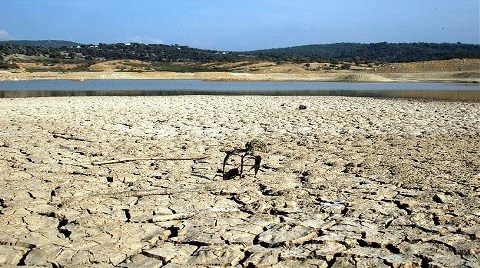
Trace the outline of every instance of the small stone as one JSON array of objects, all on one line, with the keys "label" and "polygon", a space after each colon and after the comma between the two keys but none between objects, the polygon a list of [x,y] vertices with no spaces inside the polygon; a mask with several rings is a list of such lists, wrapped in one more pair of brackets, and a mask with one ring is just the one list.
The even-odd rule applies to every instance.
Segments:
[{"label": "small stone", "polygon": [[335,242],[328,241],[322,244],[314,244],[304,245],[304,247],[314,252],[316,256],[320,256],[325,259],[325,260],[330,261],[335,257],[335,255],[340,253],[346,250],[346,248],[343,244]]},{"label": "small stone", "polygon": [[142,254],[138,254],[138,255],[133,256],[129,262],[125,264],[121,265],[121,267],[134,268],[138,267],[153,268],[162,267],[163,263],[161,260],[149,257],[146,256]]},{"label": "small stone", "polygon": [[90,252],[85,250],[80,250],[82,251],[76,251],[73,256],[72,256],[64,263],[73,264],[71,265],[76,264],[80,265],[83,264],[87,264],[89,260],[90,254]]},{"label": "small stone", "polygon": [[61,247],[49,245],[41,248],[34,248],[27,256],[24,261],[25,265],[40,266],[46,266],[51,264],[55,259],[62,251]]},{"label": "small stone", "polygon": [[357,267],[356,265],[356,261],[351,257],[337,257],[335,260],[334,264],[330,267],[335,268],[353,268]]},{"label": "small stone", "polygon": [[433,256],[432,261],[429,263],[429,267],[464,267],[465,261],[460,255],[445,256],[439,255],[435,255],[437,256]]},{"label": "small stone", "polygon": [[150,220],[153,222],[160,222],[173,221],[177,221],[187,219],[193,216],[193,214],[191,213],[176,213],[178,214],[162,215],[155,216]]},{"label": "small stone", "polygon": [[358,257],[356,258],[355,259],[355,267],[390,267],[399,267],[397,266],[390,266],[385,264],[383,259],[377,258],[368,258]]},{"label": "small stone", "polygon": [[465,259],[465,267],[480,267],[480,259],[475,256],[462,256],[463,259]]},{"label": "small stone", "polygon": [[[190,226],[183,229],[179,235],[179,237],[174,239],[177,242],[190,244],[211,245],[222,245],[226,242],[222,238],[220,233],[216,230],[209,227],[206,223],[205,226]],[[197,222],[197,224],[201,224],[203,222]]]},{"label": "small stone", "polygon": [[243,229],[237,227],[233,227],[235,228],[227,231],[226,231],[222,234],[222,238],[228,243],[226,244],[239,244],[245,246],[251,246],[253,245],[253,241],[255,238],[256,234],[253,234],[249,228],[247,227]]},{"label": "small stone", "polygon": [[441,236],[435,239],[435,241],[438,241],[447,245],[455,249],[456,254],[463,255],[470,255],[474,256],[480,253],[480,242],[477,240],[469,240],[468,236],[457,234],[449,234],[447,235]]},{"label": "small stone", "polygon": [[308,259],[304,260],[290,260],[282,261],[270,267],[275,268],[282,268],[301,267],[311,267],[322,268],[326,268],[328,267],[328,263],[324,260],[318,259]]},{"label": "small stone", "polygon": [[164,243],[159,247],[155,247],[144,252],[145,255],[152,258],[161,259],[166,262],[169,262],[174,259],[176,263],[186,263],[190,257],[190,255],[199,247],[192,245],[182,244],[176,245],[172,243]]},{"label": "small stone", "polygon": [[191,257],[187,264],[191,265],[214,266],[234,266],[238,264],[240,260],[244,258],[244,254],[241,249],[241,246],[234,246],[230,245],[228,246],[203,246],[198,249]]},{"label": "small stone", "polygon": [[15,248],[11,246],[0,245],[0,266],[5,265],[14,265],[18,264],[21,259],[26,251],[28,249],[24,249],[20,250],[19,248]]},{"label": "small stone", "polygon": [[382,259],[393,267],[421,267],[421,259],[417,258],[412,255],[396,254],[389,254],[391,255],[386,255],[382,257]]},{"label": "small stone", "polygon": [[446,199],[445,195],[441,194],[438,194],[438,193],[434,195],[432,199],[436,202],[439,203],[444,204],[442,203],[446,203],[447,199]]},{"label": "small stone", "polygon": [[257,245],[247,249],[250,254],[250,255],[246,261],[244,263],[244,267],[270,267],[275,264],[278,263],[278,257],[280,253],[280,249],[275,249],[265,248],[261,246]]},{"label": "small stone", "polygon": [[308,258],[313,253],[306,247],[295,247],[293,248],[288,248],[281,252],[280,255],[280,260],[304,260]]},{"label": "small stone", "polygon": [[323,229],[321,230],[327,229],[333,226],[334,225],[334,221],[328,221],[325,220],[328,215],[329,214],[325,214],[318,213],[310,215],[301,218],[300,224],[304,226],[311,227],[317,229]]},{"label": "small stone", "polygon": [[260,234],[258,238],[259,242],[269,245],[270,247],[285,246],[287,247],[298,244],[301,244],[312,239],[317,236],[317,232],[314,228],[300,225],[295,225],[288,223],[284,224],[278,224],[264,232]]}]

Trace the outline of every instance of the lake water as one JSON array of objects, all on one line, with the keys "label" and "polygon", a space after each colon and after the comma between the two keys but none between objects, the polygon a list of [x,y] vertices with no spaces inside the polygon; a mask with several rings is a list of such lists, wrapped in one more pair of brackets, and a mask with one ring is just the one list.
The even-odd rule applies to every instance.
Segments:
[{"label": "lake water", "polygon": [[377,97],[434,99],[480,101],[480,85],[471,83],[357,83],[335,82],[237,82],[190,80],[90,80],[82,81],[60,80],[36,80],[32,81],[0,81],[0,97],[6,98],[21,97],[68,96],[152,96],[175,95],[291,95],[308,96],[312,95],[321,96],[354,96]]}]

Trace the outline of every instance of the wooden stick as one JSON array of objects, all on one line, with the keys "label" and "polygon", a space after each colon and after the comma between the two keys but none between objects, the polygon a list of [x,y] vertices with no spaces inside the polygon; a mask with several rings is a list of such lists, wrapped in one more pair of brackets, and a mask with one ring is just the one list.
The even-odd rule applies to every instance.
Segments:
[{"label": "wooden stick", "polygon": [[60,138],[68,140],[72,140],[83,141],[90,142],[92,141],[82,138],[72,136],[74,135],[67,136],[69,135],[64,135],[56,133],[54,133],[52,134],[54,138]]},{"label": "wooden stick", "polygon": [[190,218],[194,216],[196,214],[190,213],[177,213],[179,214],[165,215],[160,215],[156,216],[151,219],[152,222],[160,222],[171,221],[182,220]]},{"label": "wooden stick", "polygon": [[175,161],[196,160],[200,160],[205,159],[211,157],[208,155],[205,155],[201,156],[196,156],[174,157],[157,157],[135,158],[129,158],[117,159],[101,161],[94,161],[90,163],[85,163],[88,164],[94,165],[96,166],[109,164],[122,163],[136,161],[152,161],[150,160],[157,161]]}]

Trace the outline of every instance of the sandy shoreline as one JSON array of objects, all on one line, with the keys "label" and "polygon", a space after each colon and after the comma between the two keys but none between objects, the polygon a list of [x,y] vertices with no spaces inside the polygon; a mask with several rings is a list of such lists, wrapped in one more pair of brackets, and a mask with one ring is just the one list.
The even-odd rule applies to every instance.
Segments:
[{"label": "sandy shoreline", "polygon": [[81,81],[86,80],[119,79],[188,79],[218,81],[313,81],[336,82],[428,82],[451,83],[480,83],[479,75],[475,73],[465,75],[465,72],[435,72],[413,73],[379,73],[355,71],[319,72],[285,73],[246,73],[224,72],[204,72],[188,73],[166,72],[116,72],[112,71],[94,72],[60,72],[18,72],[0,71],[0,81],[39,80],[76,80]]},{"label": "sandy shoreline", "polygon": [[[0,265],[136,267],[233,266],[254,266],[299,267],[313,264],[323,267],[343,267],[354,264],[372,267],[452,266],[480,267],[480,157],[480,103],[434,102],[337,97],[172,96],[168,97],[99,97],[0,99],[0,261]],[[252,139],[259,139],[269,145],[256,178],[251,170],[243,177],[224,181],[218,171],[222,166],[225,150],[242,146]],[[92,162],[116,159],[162,157],[173,158],[207,156],[205,160],[139,160],[92,166]],[[229,163],[226,168],[233,168],[236,163]]]}]

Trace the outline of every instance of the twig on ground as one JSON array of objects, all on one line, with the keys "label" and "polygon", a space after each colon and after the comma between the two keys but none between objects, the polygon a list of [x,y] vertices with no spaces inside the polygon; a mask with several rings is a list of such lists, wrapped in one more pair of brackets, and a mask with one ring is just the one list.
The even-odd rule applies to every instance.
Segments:
[{"label": "twig on ground", "polygon": [[77,137],[71,136],[73,135],[65,135],[56,133],[52,133],[53,137],[56,138],[60,138],[68,140],[74,140],[81,141],[90,142],[92,141],[83,138]]},{"label": "twig on ground", "polygon": [[161,222],[170,221],[183,220],[191,218],[195,216],[195,214],[193,213],[179,213],[177,214],[165,215],[161,215],[153,217],[151,220],[151,222]]},{"label": "twig on ground", "polygon": [[174,157],[156,157],[134,158],[126,158],[109,160],[101,161],[93,161],[89,163],[85,163],[80,165],[93,165],[95,166],[111,164],[121,163],[137,161],[175,161],[196,160],[200,160],[205,159],[211,157],[208,155],[203,155],[201,156],[196,156]]}]

